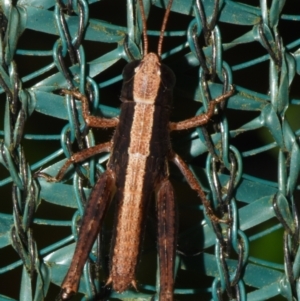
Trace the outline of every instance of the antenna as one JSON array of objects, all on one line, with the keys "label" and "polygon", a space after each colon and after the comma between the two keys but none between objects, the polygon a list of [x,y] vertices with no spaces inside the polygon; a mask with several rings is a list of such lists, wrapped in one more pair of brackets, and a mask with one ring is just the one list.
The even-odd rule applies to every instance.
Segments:
[{"label": "antenna", "polygon": [[142,0],[139,0],[139,4],[141,12],[142,19],[143,25],[143,37],[144,45],[143,56],[147,55],[148,51],[148,44],[147,27],[145,14],[143,2]]},{"label": "antenna", "polygon": [[[173,0],[169,0],[169,1],[164,17],[160,33],[160,36],[158,44],[158,49],[157,53],[159,57],[161,56],[162,48],[162,44],[165,30],[167,21],[170,13]],[[147,27],[145,13],[144,9],[143,0],[139,0],[139,4],[141,12],[141,14],[143,25],[143,35],[144,47],[143,54],[144,56],[147,55],[148,51],[148,44]]]},{"label": "antenna", "polygon": [[162,44],[165,30],[167,21],[171,10],[171,5],[172,7],[173,0],[170,0],[167,7],[164,17],[160,33],[160,36],[158,44],[158,54],[159,58],[161,56],[162,48]]}]

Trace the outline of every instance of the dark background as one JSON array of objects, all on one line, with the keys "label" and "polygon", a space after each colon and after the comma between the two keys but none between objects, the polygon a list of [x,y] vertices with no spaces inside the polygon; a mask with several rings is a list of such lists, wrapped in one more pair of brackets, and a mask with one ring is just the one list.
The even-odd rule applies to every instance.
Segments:
[{"label": "dark background", "polygon": [[[269,62],[267,61],[252,67],[234,72],[233,77],[234,84],[262,93],[267,94],[269,90]],[[278,150],[275,149],[243,160],[243,172],[247,174],[277,182],[277,166]],[[105,20],[114,24],[126,26],[126,1],[103,0],[90,6],[90,17]],[[251,243],[250,255],[283,264],[283,253],[282,248],[275,249],[269,246],[280,246],[284,231],[278,231],[273,234]],[[26,123],[25,133],[37,134],[41,133],[59,134],[66,122],[37,113],[33,113]],[[266,52],[260,44],[255,42],[247,45],[241,45],[223,53],[223,59],[231,66],[264,55]],[[34,163],[58,149],[60,145],[60,141],[37,141],[23,139],[24,150],[29,164]],[[242,152],[265,144],[274,140],[266,129],[261,129],[256,131],[251,131],[230,141],[234,145]],[[18,44],[20,49],[39,49],[50,50],[57,38],[56,36],[42,34],[36,31],[26,30],[20,39]],[[53,231],[53,227],[45,226],[34,226],[34,236],[40,249],[70,234],[70,230],[62,227]],[[18,283],[20,283],[21,267],[0,276],[0,293],[19,300]],[[17,64],[20,78],[44,66],[52,61],[52,57],[26,57],[17,55],[15,59]],[[43,202],[37,212],[37,217],[61,220],[71,219],[74,209],[54,210],[49,203]],[[230,128],[237,128],[257,116],[260,112],[251,112],[227,110],[226,114],[228,118]],[[231,24],[219,23],[223,43],[231,41],[237,37],[250,30],[250,26],[235,26]],[[300,31],[300,23],[281,20],[279,28],[285,45],[297,38]],[[177,98],[175,88],[174,111],[173,116],[174,120],[190,117],[190,112],[194,112],[200,103],[189,102],[189,107],[182,100]],[[115,44],[84,42],[86,56],[86,60],[89,61],[114,48]],[[119,107],[119,95],[121,88],[121,81],[112,86],[101,90],[101,103]],[[178,13],[171,13],[167,29],[172,30],[180,30],[187,27],[192,18]],[[11,184],[1,187],[1,196],[0,211],[6,213],[12,213],[11,201]],[[152,7],[148,22],[148,29],[159,30],[164,11],[156,7]],[[0,268],[19,259],[17,254],[10,246],[0,250]],[[287,112],[287,117],[294,130],[299,129],[299,106],[290,106]],[[191,199],[196,198],[191,191],[174,176],[172,180],[176,189],[177,197],[191,195]],[[154,282],[155,252],[143,260],[141,269],[150,270],[151,278]],[[127,62],[121,61],[98,77],[100,81],[114,74],[119,74]],[[300,2],[291,0],[286,2],[283,12],[287,14],[300,14]],[[146,244],[152,246],[155,240],[155,221],[149,217]],[[187,227],[200,216],[192,217],[183,211],[180,215],[180,224],[182,228]],[[290,98],[299,98],[299,77],[297,74],[290,89]],[[164,44],[164,50],[170,49],[179,42],[175,39],[166,38]],[[53,300],[58,293],[60,288],[53,286],[46,300]],[[0,118],[3,120],[5,98],[2,93],[0,103]],[[276,220],[263,224],[260,229],[253,229],[253,233],[258,232],[275,224]],[[151,50],[155,51],[157,43],[157,37],[151,37],[149,42]],[[187,280],[197,279],[197,275],[180,276],[183,286]],[[7,170],[0,165],[1,180],[9,175]],[[202,155],[197,164],[204,167],[206,155]],[[241,1],[253,6],[259,6],[259,1],[249,1]],[[148,281],[143,272],[139,272],[137,278]],[[35,82],[31,81],[24,84],[25,89],[32,86]],[[99,141],[103,138],[103,132],[96,130]],[[104,136],[109,137],[112,132],[105,132]],[[284,300],[281,296],[271,300]],[[181,298],[176,296],[176,300],[187,300]],[[170,57],[165,63],[172,62]],[[186,37],[176,39],[180,39],[184,42]],[[181,137],[174,137],[175,141]],[[186,246],[192,249],[193,245]],[[192,287],[191,281],[188,286]]]}]

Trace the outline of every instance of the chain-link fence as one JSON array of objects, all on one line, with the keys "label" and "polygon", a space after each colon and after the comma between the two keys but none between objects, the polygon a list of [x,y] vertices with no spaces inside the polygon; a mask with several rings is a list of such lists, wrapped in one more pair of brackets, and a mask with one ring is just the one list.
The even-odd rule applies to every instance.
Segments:
[{"label": "chain-link fence", "polygon": [[[300,3],[293,0],[251,1],[207,0],[174,0],[164,42],[162,59],[176,74],[172,120],[182,120],[206,111],[210,100],[222,94],[231,85],[235,85],[235,94],[219,106],[213,120],[206,126],[171,136],[174,149],[187,163],[201,184],[217,215],[228,223],[214,223],[205,215],[199,198],[189,187],[180,173],[171,166],[171,180],[175,188],[179,214],[178,244],[176,258],[175,300],[299,300],[300,291],[299,282],[300,263],[298,199],[300,158],[299,143],[300,123],[297,117],[300,102],[298,93],[300,65],[299,57]],[[111,138],[113,131],[88,129],[83,122],[80,103],[71,97],[60,94],[62,88],[77,89],[89,97],[92,115],[111,117],[119,115],[119,99],[123,68],[127,63],[142,56],[142,22],[136,1],[94,0],[41,0],[5,1],[1,0],[0,55],[1,117],[3,121],[0,160],[1,164],[0,243],[1,251],[0,282],[0,300],[53,300],[58,294],[72,257],[80,221],[88,195],[97,178],[104,170],[109,155],[99,155],[73,167],[60,183],[50,183],[34,175],[39,171],[54,175],[72,154]],[[160,289],[157,268],[155,205],[153,205],[145,222],[147,228],[137,275],[138,291],[131,289],[120,295],[103,287],[107,278],[109,246],[112,234],[114,205],[110,210],[84,270],[77,299],[91,300],[96,296],[105,300],[150,300]],[[167,0],[153,1],[144,0],[151,49],[157,49],[157,41]]]}]

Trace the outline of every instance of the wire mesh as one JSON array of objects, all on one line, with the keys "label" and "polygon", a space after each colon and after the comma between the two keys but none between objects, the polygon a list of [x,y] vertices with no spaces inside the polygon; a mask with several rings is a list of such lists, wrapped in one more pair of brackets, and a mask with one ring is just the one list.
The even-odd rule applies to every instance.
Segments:
[{"label": "wire mesh", "polygon": [[[217,224],[204,214],[200,201],[176,169],[171,168],[171,178],[176,190],[179,211],[178,252],[176,256],[175,300],[299,300],[299,228],[297,202],[299,195],[298,177],[300,164],[299,141],[299,66],[299,37],[300,5],[293,0],[252,1],[205,0],[175,0],[165,35],[162,59],[176,74],[172,121],[182,120],[206,111],[210,100],[222,94],[231,85],[235,85],[235,94],[218,108],[218,112],[208,126],[172,136],[174,150],[189,164],[219,216],[228,222]],[[73,153],[111,139],[112,131],[87,129],[83,121],[80,102],[60,94],[62,88],[78,90],[89,96],[92,115],[114,117],[119,114],[119,97],[122,79],[122,70],[126,63],[142,56],[142,24],[139,10],[135,1],[91,0],[63,1],[35,0],[1,1],[0,26],[1,58],[0,70],[2,135],[0,160],[1,164],[0,246],[1,252],[0,280],[0,300],[53,300],[57,295],[73,254],[79,223],[89,194],[99,174],[103,172],[109,155],[100,155],[73,167],[59,184],[35,176],[39,170],[54,176]],[[97,295],[108,300],[158,300],[159,282],[156,261],[154,207],[150,208],[145,239],[137,276],[139,291],[131,289],[121,294],[108,290],[103,286],[107,276],[109,247],[112,231],[113,206],[86,265],[80,284],[78,299],[91,300]],[[145,1],[150,46],[155,52],[163,14],[168,1]]]}]

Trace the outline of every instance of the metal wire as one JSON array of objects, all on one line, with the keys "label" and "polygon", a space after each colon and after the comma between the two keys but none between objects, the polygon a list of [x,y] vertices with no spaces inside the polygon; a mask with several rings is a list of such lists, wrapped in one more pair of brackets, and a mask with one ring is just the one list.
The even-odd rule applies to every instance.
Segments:
[{"label": "metal wire", "polygon": [[[176,275],[175,300],[266,300],[279,296],[289,300],[299,300],[300,252],[299,208],[300,134],[299,117],[292,126],[291,111],[298,115],[300,102],[294,87],[299,86],[299,40],[297,26],[300,19],[300,12],[288,9],[292,0],[280,1],[260,0],[259,6],[226,0],[179,0],[174,2],[165,34],[164,48],[168,50],[161,56],[176,75],[177,81],[174,93],[174,112],[179,105],[178,119],[203,113],[208,109],[209,102],[228,90],[231,85],[235,85],[235,95],[216,109],[216,115],[208,126],[172,138],[174,148],[187,162],[203,188],[215,212],[224,223],[216,223],[204,215],[197,196],[191,197],[178,190],[178,200],[180,216],[188,215],[187,228],[179,228],[178,252],[176,256]],[[0,230],[0,248],[4,255],[0,269],[0,300],[34,300],[55,299],[50,283],[60,286],[71,259],[81,217],[91,189],[99,173],[103,172],[108,155],[101,155],[69,169],[62,183],[50,183],[37,176],[40,171],[54,176],[73,153],[109,139],[112,134],[87,128],[82,117],[81,104],[71,97],[59,94],[62,89],[77,89],[89,97],[91,114],[114,118],[120,112],[115,101],[119,97],[122,68],[128,62],[141,57],[141,34],[139,10],[134,0],[127,0],[127,11],[122,7],[123,2],[111,0],[114,10],[108,14],[102,12],[106,8],[100,0],[74,0],[42,1],[37,8],[35,0],[17,1],[0,1],[0,82],[2,122],[0,148],[1,177]],[[121,295],[104,286],[108,267],[107,257],[111,236],[111,228],[104,226],[87,263],[79,290],[84,295],[83,300],[110,299],[158,300],[159,278],[139,281],[139,291],[129,290]],[[156,1],[144,0],[145,14],[151,19],[161,8],[162,16],[168,0]],[[69,227],[71,233],[54,241],[49,234],[44,235],[46,242],[41,243],[41,232],[45,231],[43,225],[51,226],[51,234],[61,232],[57,226]],[[22,39],[31,30],[38,32],[45,42],[23,44]],[[27,72],[24,65],[39,61],[42,56],[46,58],[45,63]],[[184,179],[171,169],[171,179],[181,187]],[[155,247],[142,251],[142,264],[149,254],[155,254]],[[276,252],[280,252],[280,259],[265,259],[264,254]],[[49,141],[53,141],[52,152],[40,153]],[[268,139],[251,136],[255,132],[268,132]],[[12,280],[8,278],[11,269],[23,274]],[[158,30],[153,30],[149,21],[148,35],[160,36]],[[63,220],[63,207],[75,209]],[[52,209],[46,209],[46,217],[40,218],[39,214],[45,204]],[[264,80],[263,88],[253,88],[255,83]],[[266,245],[261,244],[258,252],[253,246],[261,241],[266,241]],[[285,31],[284,22],[289,22],[291,30]],[[278,236],[270,244],[268,238],[273,234]],[[45,145],[37,147],[35,142],[43,140]],[[18,259],[10,259],[9,254],[13,252]],[[52,133],[45,133],[46,127],[51,127]],[[254,76],[249,69],[259,70]],[[9,291],[10,282],[14,284],[14,289]]]}]

